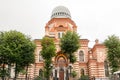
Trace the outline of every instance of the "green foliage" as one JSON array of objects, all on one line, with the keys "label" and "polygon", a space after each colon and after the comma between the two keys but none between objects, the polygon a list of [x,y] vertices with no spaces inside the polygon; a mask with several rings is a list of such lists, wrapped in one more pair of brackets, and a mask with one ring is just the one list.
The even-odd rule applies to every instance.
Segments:
[{"label": "green foliage", "polygon": [[89,80],[89,79],[88,75],[82,75],[80,79],[78,80]]},{"label": "green foliage", "polygon": [[24,67],[28,66],[29,64],[34,63],[34,55],[33,53],[35,48],[35,44],[31,41],[29,37],[20,32],[14,31],[7,31],[5,32],[1,32],[0,35],[0,64],[7,64],[5,65],[11,64],[15,64],[15,77],[22,69],[23,71]]},{"label": "green foliage", "polygon": [[107,58],[109,62],[109,66],[111,67],[112,71],[112,73],[118,70],[120,66],[119,63],[120,65],[120,41],[119,37],[118,37],[114,35],[110,36],[109,35],[108,39],[105,40],[104,43],[107,48]]},{"label": "green foliage", "polygon": [[71,75],[72,75],[74,79],[77,75],[76,71],[72,71]]},{"label": "green foliage", "polygon": [[55,56],[55,52],[56,50],[55,45],[53,39],[52,39],[48,37],[44,37],[41,41],[42,49],[41,54],[45,62],[43,63],[45,64],[44,69],[44,74],[47,79],[48,80],[50,75],[51,68],[52,58],[53,57]]},{"label": "green foliage", "polygon": [[38,76],[33,80],[43,80],[43,78],[39,76]]},{"label": "green foliage", "polygon": [[70,54],[70,61],[71,63],[75,63],[76,62],[76,58],[74,54]]},{"label": "green foliage", "polygon": [[0,77],[4,77],[9,76],[9,73],[7,69],[2,70],[1,68],[0,70]]},{"label": "green foliage", "polygon": [[45,59],[50,59],[55,56],[55,49],[56,51],[55,46],[53,39],[52,39],[48,37],[44,37],[41,42],[42,48],[41,54],[44,60]]},{"label": "green foliage", "polygon": [[63,35],[62,39],[61,37],[61,42],[60,46],[62,51],[63,51],[63,53],[67,54],[69,58],[71,63],[74,63],[75,61],[74,52],[77,51],[80,46],[79,41],[79,37],[77,33],[69,31],[67,31],[65,35]]},{"label": "green foliage", "polygon": [[74,52],[80,47],[79,42],[79,36],[74,32],[68,31],[68,33],[67,31],[65,35],[63,35],[63,37],[61,39],[61,50],[65,53],[73,53]]}]

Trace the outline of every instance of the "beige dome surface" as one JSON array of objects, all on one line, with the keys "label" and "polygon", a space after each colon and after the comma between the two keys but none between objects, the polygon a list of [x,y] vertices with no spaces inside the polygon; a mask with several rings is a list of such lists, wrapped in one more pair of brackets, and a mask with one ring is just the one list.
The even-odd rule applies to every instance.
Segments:
[{"label": "beige dome surface", "polygon": [[54,8],[52,12],[51,18],[71,18],[71,15],[69,9],[63,6],[58,6]]}]

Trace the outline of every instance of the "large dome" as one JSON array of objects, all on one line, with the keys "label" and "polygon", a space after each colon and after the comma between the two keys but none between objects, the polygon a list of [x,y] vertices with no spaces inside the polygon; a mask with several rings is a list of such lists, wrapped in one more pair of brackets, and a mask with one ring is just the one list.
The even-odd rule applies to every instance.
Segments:
[{"label": "large dome", "polygon": [[53,9],[52,13],[51,18],[71,18],[71,15],[69,10],[67,10],[69,9],[63,6],[57,6],[57,7]]}]

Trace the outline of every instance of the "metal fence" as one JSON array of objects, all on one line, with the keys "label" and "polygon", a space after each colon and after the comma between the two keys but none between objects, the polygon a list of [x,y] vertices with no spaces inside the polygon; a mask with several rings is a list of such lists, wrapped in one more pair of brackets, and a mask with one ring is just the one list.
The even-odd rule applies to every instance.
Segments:
[{"label": "metal fence", "polygon": [[111,80],[108,78],[97,78],[94,80]]},{"label": "metal fence", "polygon": [[120,80],[120,78],[112,77],[108,78],[97,78],[94,80]]},{"label": "metal fence", "polygon": [[[15,80],[27,80],[24,78],[18,78]],[[7,79],[9,78],[5,78],[5,80],[13,80],[13,78]],[[32,79],[26,79],[29,80],[35,80],[31,78]],[[2,80],[1,77],[0,80]]]}]

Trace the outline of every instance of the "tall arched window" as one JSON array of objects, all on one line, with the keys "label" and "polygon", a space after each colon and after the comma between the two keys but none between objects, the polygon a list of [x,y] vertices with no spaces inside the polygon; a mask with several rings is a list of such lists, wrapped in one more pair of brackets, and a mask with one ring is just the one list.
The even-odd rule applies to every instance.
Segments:
[{"label": "tall arched window", "polygon": [[39,71],[39,76],[42,77],[43,77],[43,70],[41,68]]},{"label": "tall arched window", "polygon": [[109,75],[108,63],[105,59],[104,63],[105,71],[105,76],[108,77]]},{"label": "tall arched window", "polygon": [[41,56],[41,51],[39,51],[39,61],[43,61],[42,54]]},{"label": "tall arched window", "polygon": [[84,53],[85,52],[81,51],[79,53],[79,61],[83,62],[84,60]]}]

